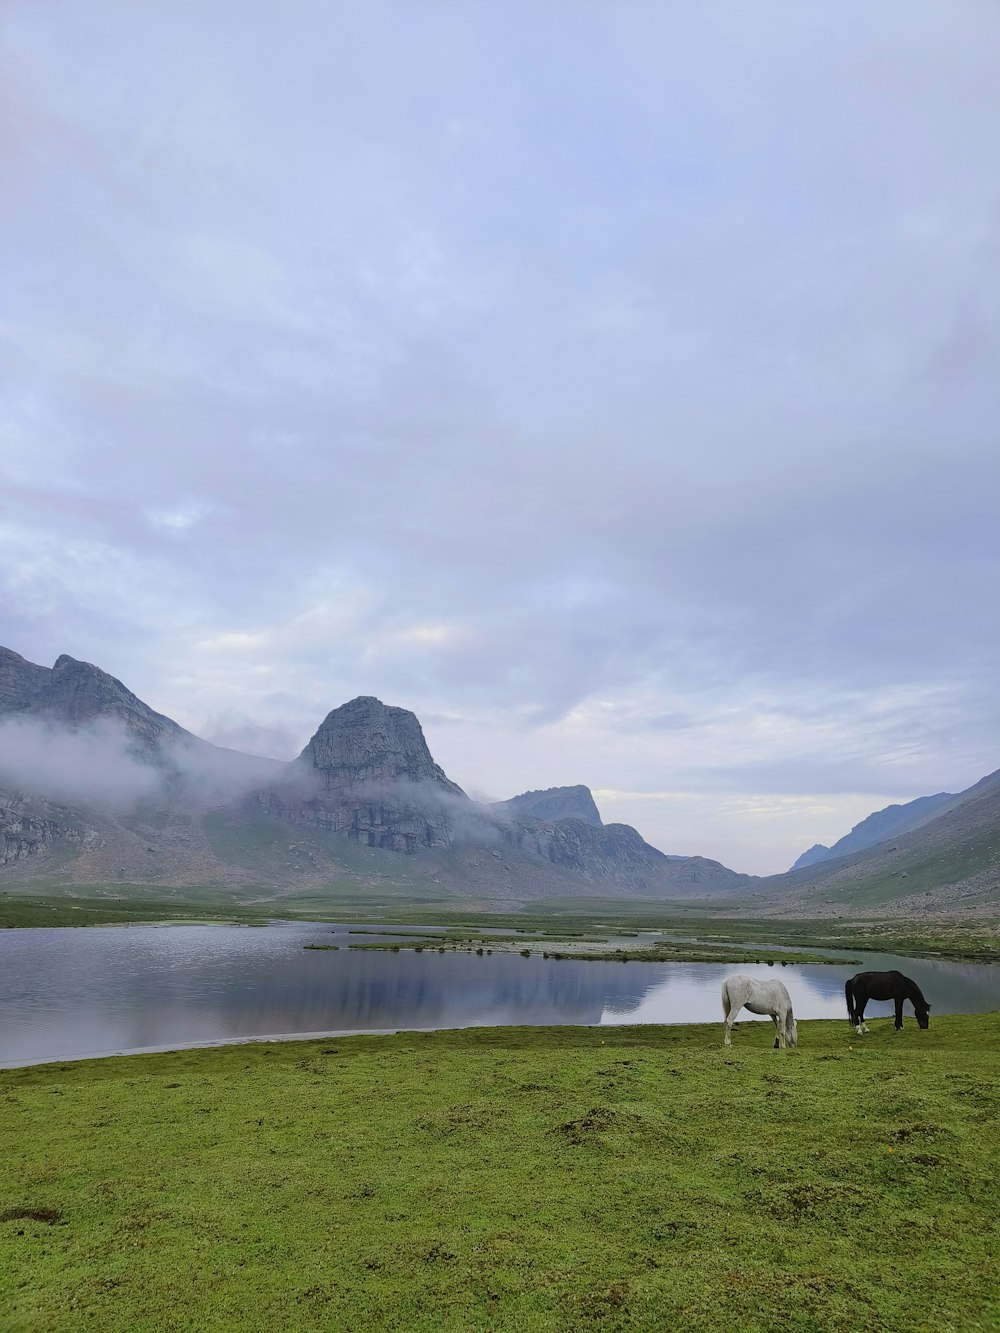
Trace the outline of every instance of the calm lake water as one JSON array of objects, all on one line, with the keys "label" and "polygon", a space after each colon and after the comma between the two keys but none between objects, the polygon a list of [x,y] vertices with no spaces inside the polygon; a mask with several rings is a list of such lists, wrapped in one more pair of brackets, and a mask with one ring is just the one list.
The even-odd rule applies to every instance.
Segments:
[{"label": "calm lake water", "polygon": [[[276,923],[265,928],[195,925],[20,929],[0,931],[0,1066],[275,1036],[502,1025],[721,1022],[720,985],[732,972],[781,977],[790,990],[797,1018],[846,1017],[843,986],[857,964],[767,966],[681,963],[658,964],[560,961],[510,954],[350,951],[347,944],[386,936],[348,934],[348,927],[321,923]],[[1000,1009],[1000,969],[988,965],[933,961],[854,951],[865,968],[898,968],[917,980],[932,1005],[932,1015]],[[891,1004],[872,1004],[866,1017],[892,1015]],[[305,950],[306,943],[338,943],[339,951]]]}]

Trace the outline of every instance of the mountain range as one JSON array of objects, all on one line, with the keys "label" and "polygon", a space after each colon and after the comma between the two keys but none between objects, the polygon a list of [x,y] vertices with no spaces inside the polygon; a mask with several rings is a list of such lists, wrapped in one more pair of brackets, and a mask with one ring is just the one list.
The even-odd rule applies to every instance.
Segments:
[{"label": "mountain range", "polygon": [[629,825],[603,823],[590,791],[582,786],[530,792],[488,806],[474,801],[434,762],[415,714],[369,697],[356,698],[329,713],[296,760],[284,764],[213,746],[150,708],[112,675],[64,654],[49,669],[0,648],[0,882],[224,887],[247,895],[378,894],[433,900],[452,897],[495,904],[546,898],[608,897],[674,899],[734,889],[747,878],[708,858],[668,856],[651,846]]},{"label": "mountain range", "polygon": [[904,804],[893,804],[868,816],[853,827],[849,833],[830,846],[816,844],[800,855],[791,868],[792,871],[870,848],[897,835],[903,834],[927,822],[947,804],[954,804],[962,798],[949,793],[938,793],[931,796],[921,797]]},{"label": "mountain range", "polygon": [[589,788],[580,785],[528,791],[490,805],[474,801],[435,763],[415,714],[364,695],[330,711],[297,758],[285,763],[215,746],[156,712],[105,671],[64,654],[48,669],[0,647],[0,887],[60,885],[120,893],[126,886],[223,890],[243,900],[461,902],[495,909],[538,900],[608,899],[699,903],[716,911],[816,915],[995,912],[1000,899],[1000,771],[957,794],[941,792],[873,813],[831,846],[815,845],[782,875],[752,878],[705,857],[668,855],[652,847],[629,825],[604,823]]}]

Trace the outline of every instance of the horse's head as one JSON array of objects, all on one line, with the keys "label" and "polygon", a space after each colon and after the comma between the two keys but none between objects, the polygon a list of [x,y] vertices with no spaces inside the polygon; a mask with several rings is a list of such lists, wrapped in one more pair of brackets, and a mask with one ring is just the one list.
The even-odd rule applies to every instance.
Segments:
[{"label": "horse's head", "polygon": [[930,1005],[919,1008],[915,1007],[915,1015],[920,1029],[927,1029],[929,1026],[929,1011]]},{"label": "horse's head", "polygon": [[793,1048],[797,1046],[797,1025],[794,1017],[790,1013],[786,1025],[786,1042],[788,1047]]}]

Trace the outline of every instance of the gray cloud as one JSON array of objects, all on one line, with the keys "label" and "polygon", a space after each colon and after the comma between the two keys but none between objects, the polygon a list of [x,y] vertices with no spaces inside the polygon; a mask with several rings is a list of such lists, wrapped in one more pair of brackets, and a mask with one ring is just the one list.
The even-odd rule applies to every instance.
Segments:
[{"label": "gray cloud", "polygon": [[[661,5],[428,8],[389,3],[348,10],[305,1],[279,20],[269,5],[143,7],[103,0],[82,8],[8,5],[0,57],[6,106],[0,409],[0,641],[42,662],[65,651],[96,661],[189,728],[287,758],[333,705],[362,692],[416,709],[438,757],[459,782],[499,793],[575,780],[621,790],[769,793],[779,772],[792,798],[856,784],[858,800],[964,786],[1000,762],[1000,722],[993,683],[1000,627],[996,607],[1000,304],[1000,175],[993,141],[1000,114],[1000,17],[990,4],[891,3],[834,19],[822,5],[691,12]],[[704,824],[706,854],[733,847],[741,869],[765,869],[752,824]],[[599,720],[628,719],[631,749]],[[830,842],[847,829],[815,825],[809,840]]]}]

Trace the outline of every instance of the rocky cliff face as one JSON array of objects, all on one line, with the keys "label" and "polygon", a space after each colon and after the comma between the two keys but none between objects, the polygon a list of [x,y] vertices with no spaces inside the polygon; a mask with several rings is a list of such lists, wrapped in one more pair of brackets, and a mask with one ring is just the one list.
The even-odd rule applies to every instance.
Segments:
[{"label": "rocky cliff face", "polygon": [[565,819],[576,819],[598,828],[602,827],[603,822],[590,789],[582,784],[526,792],[496,804],[495,808],[509,812],[529,814],[539,819],[554,822]]},{"label": "rocky cliff face", "polygon": [[418,720],[413,713],[401,708],[384,705],[378,698],[361,696],[330,712],[300,755],[299,763],[320,773],[326,786],[388,786],[399,783],[430,784],[443,792],[466,800],[464,792],[448,778],[432,758]]},{"label": "rocky cliff face", "polygon": [[521,813],[504,832],[505,841],[597,883],[632,893],[658,895],[677,885],[699,885],[714,890],[734,887],[746,878],[707,858],[668,856],[648,844],[633,827],[621,824],[595,826],[584,820],[564,819],[549,823]]},{"label": "rocky cliff face", "polygon": [[0,789],[0,866],[6,866],[38,854],[53,844],[59,835],[58,823],[28,811],[24,794]]},{"label": "rocky cliff face", "polygon": [[95,834],[80,822],[75,812],[21,792],[0,787],[0,867],[21,864],[46,853],[61,850],[72,852],[80,850]]},{"label": "rocky cliff face", "polygon": [[0,647],[0,716],[26,708],[32,699],[43,687],[50,673],[48,669],[30,662],[7,648]]},{"label": "rocky cliff face", "polygon": [[270,813],[342,834],[362,845],[411,854],[423,847],[447,847],[454,839],[456,818],[474,809],[464,792],[434,762],[415,714],[364,695],[330,712],[302,752],[287,782],[274,784],[257,798]]}]

